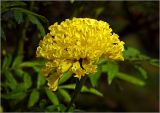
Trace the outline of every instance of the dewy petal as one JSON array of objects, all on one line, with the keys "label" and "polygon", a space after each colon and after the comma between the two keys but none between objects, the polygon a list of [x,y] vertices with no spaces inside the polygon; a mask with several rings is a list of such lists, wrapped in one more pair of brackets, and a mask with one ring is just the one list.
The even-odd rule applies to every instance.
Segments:
[{"label": "dewy petal", "polygon": [[95,73],[97,69],[97,64],[100,57],[103,57],[107,59],[120,60],[124,60],[123,56],[124,46],[124,42],[119,40],[119,36],[117,34],[113,33],[112,34],[112,29],[110,28],[108,23],[103,21],[89,18],[74,18],[71,20],[67,19],[59,24],[57,23],[54,24],[49,27],[50,32],[45,36],[44,37],[40,42],[36,52],[37,57],[42,57],[48,61],[42,71],[45,76],[48,77],[49,73],[53,71],[54,68],[57,73],[57,76],[50,76],[48,80],[50,88],[55,90],[57,87],[58,82],[58,78],[65,72],[67,71],[71,71],[75,77],[78,77],[79,79],[87,74]]}]

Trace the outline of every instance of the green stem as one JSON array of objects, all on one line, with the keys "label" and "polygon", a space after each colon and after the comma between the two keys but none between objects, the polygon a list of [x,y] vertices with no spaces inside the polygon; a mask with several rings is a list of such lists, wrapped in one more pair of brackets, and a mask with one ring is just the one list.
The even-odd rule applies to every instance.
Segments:
[{"label": "green stem", "polygon": [[29,24],[27,20],[22,31],[22,36],[19,40],[18,45],[18,50],[17,54],[19,55],[23,55],[24,43],[24,42],[26,38],[26,31]]},{"label": "green stem", "polygon": [[[18,49],[17,54],[19,55],[23,55],[24,43],[24,42],[26,38],[26,34],[29,24],[29,20],[28,22],[27,18],[22,31],[22,36],[19,40],[18,45]],[[32,11],[34,7],[34,1],[32,1],[29,9]]]},{"label": "green stem", "polygon": [[77,80],[75,90],[73,94],[72,98],[66,110],[66,112],[68,112],[72,106],[76,98],[80,92],[83,85],[84,84],[87,77],[88,76],[85,76],[81,78],[79,82],[79,80]]}]

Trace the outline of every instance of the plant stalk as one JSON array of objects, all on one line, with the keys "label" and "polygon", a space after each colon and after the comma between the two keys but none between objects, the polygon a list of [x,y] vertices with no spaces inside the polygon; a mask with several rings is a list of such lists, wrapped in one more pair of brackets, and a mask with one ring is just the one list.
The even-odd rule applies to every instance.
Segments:
[{"label": "plant stalk", "polygon": [[[24,43],[26,38],[26,34],[29,24],[29,20],[28,22],[27,18],[22,31],[22,36],[19,40],[18,45],[18,49],[17,54],[21,56],[23,56]],[[28,8],[32,11],[34,7],[34,1],[32,1],[30,5],[30,8]]]},{"label": "plant stalk", "polygon": [[76,85],[75,90],[72,97],[70,102],[65,112],[68,112],[72,106],[76,98],[80,92],[83,85],[84,84],[87,77],[88,76],[85,76],[81,78],[79,82],[79,80],[76,81]]}]

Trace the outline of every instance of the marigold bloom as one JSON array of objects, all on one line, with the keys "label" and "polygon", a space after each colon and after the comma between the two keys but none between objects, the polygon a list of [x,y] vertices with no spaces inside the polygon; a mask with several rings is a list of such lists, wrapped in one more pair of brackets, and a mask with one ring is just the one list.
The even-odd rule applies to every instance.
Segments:
[{"label": "marigold bloom", "polygon": [[[57,89],[58,83],[59,78],[64,74],[62,73],[69,71],[73,73],[75,77],[81,78],[81,77],[91,73],[95,73],[96,72],[97,64],[99,60],[100,57],[103,57],[107,59],[120,60],[124,60],[122,53],[124,50],[124,42],[119,40],[119,36],[117,34],[113,33],[111,28],[109,28],[109,24],[103,21],[98,21],[94,19],[86,18],[74,18],[71,20],[67,19],[59,24],[57,23],[54,24],[49,27],[50,33],[49,33],[45,36],[43,40],[41,40],[37,49],[37,57],[42,57],[46,59],[48,61],[42,71],[47,78],[49,87],[50,88],[55,91]],[[54,68],[58,72],[52,72]]]}]

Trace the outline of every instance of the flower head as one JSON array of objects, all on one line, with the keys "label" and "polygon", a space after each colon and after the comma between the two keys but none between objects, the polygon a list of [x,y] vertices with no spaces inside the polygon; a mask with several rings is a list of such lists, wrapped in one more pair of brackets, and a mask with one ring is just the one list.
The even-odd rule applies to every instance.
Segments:
[{"label": "flower head", "polygon": [[[37,56],[38,57],[42,57],[46,59],[48,61],[42,71],[47,78],[49,87],[53,90],[55,91],[57,89],[58,83],[59,78],[64,74],[62,73],[69,71],[73,73],[75,77],[78,77],[79,79],[83,76],[96,72],[97,64],[99,60],[100,57],[103,57],[107,59],[120,60],[124,60],[122,53],[124,50],[124,42],[119,40],[118,34],[112,33],[112,29],[109,26],[109,24],[103,21],[98,21],[94,19],[86,18],[74,18],[71,20],[67,19],[59,24],[57,23],[54,24],[49,27],[50,33],[47,34],[40,42],[36,52]],[[56,73],[53,72],[54,68],[56,71]]]}]

